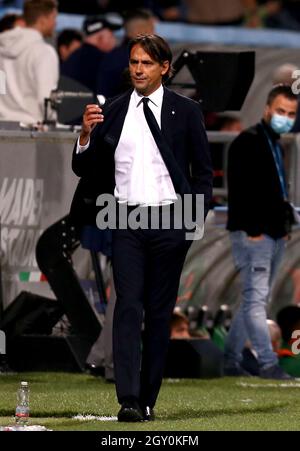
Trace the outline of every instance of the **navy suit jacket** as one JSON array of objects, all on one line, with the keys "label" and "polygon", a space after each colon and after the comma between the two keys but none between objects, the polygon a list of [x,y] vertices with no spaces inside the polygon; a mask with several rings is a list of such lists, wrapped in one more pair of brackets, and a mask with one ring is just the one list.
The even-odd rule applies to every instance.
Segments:
[{"label": "navy suit jacket", "polygon": [[[99,194],[108,193],[113,194],[115,186],[115,171],[114,154],[118,144],[129,105],[132,89],[120,96],[108,100],[103,108],[104,122],[96,126],[91,135],[90,145],[88,149],[80,154],[76,154],[76,144],[73,153],[72,168],[76,175],[81,178],[73,199],[71,210],[71,214],[75,223],[79,224],[94,224],[97,212],[95,202]],[[204,194],[205,204],[205,216],[208,211],[212,195],[212,167],[209,147],[203,121],[203,117],[200,106],[197,102],[164,88],[164,92],[161,115],[161,131],[165,142],[181,170],[182,176],[187,181],[191,194]],[[180,187],[172,180],[176,192],[182,195],[188,193],[180,192]]]}]

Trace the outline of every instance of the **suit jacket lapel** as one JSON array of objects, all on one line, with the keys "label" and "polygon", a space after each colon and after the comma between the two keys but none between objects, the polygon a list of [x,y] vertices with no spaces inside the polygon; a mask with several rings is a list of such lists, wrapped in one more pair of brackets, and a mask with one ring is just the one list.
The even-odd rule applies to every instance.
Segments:
[{"label": "suit jacket lapel", "polygon": [[[129,105],[132,89],[131,89],[119,97],[111,101],[104,109],[105,120],[101,128],[101,134],[106,142],[115,150],[118,144]],[[176,112],[175,99],[171,90],[164,87],[164,92],[161,115],[161,130],[164,137],[171,148],[172,146],[172,138],[177,117],[176,116]]]},{"label": "suit jacket lapel", "polygon": [[164,88],[164,93],[161,116],[161,133],[162,139],[159,147],[164,161],[172,179],[176,193],[185,194],[192,192],[190,186],[182,169],[178,164],[173,151],[173,142],[174,130],[176,130],[176,102],[175,97],[172,92],[166,88]]},{"label": "suit jacket lapel", "polygon": [[172,139],[174,134],[174,130],[176,130],[176,121],[177,117],[176,112],[175,97],[169,89],[164,87],[164,93],[161,114],[161,131],[164,138],[172,149]]}]

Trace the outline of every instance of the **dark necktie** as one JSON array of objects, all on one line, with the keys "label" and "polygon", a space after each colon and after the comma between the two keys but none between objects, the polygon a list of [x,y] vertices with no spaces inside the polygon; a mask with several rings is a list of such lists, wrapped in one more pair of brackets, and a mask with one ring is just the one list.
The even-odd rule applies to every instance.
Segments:
[{"label": "dark necktie", "polygon": [[143,109],[145,117],[151,132],[165,164],[167,168],[175,188],[176,193],[182,194],[186,194],[191,193],[191,188],[177,162],[171,150],[163,137],[160,129],[154,115],[149,106],[148,103],[150,99],[145,97],[142,99],[143,105]]}]

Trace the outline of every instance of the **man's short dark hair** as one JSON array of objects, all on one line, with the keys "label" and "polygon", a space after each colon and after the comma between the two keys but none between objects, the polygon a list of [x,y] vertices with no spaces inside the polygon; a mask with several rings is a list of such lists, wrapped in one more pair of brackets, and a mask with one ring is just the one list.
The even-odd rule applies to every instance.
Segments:
[{"label": "man's short dark hair", "polygon": [[33,25],[36,23],[40,16],[47,15],[58,9],[58,4],[57,0],[25,0],[23,10],[24,19],[27,25]]},{"label": "man's short dark hair", "polygon": [[135,45],[140,45],[143,49],[152,59],[162,65],[166,61],[168,61],[170,65],[169,71],[161,78],[165,81],[170,77],[172,73],[172,69],[171,65],[172,61],[172,53],[170,48],[168,44],[164,39],[157,35],[138,35],[138,36],[130,40],[129,45],[129,54]]},{"label": "man's short dark hair", "polygon": [[189,322],[188,318],[184,313],[178,312],[173,312],[171,319],[170,326],[171,330],[174,328],[179,326],[183,324],[187,324],[189,327]]},{"label": "man's short dark hair", "polygon": [[22,16],[20,16],[17,14],[9,13],[11,14],[7,14],[0,19],[0,33],[14,28],[16,21]]},{"label": "man's short dark hair", "polygon": [[269,106],[272,104],[276,97],[280,96],[278,95],[282,95],[285,97],[290,100],[296,100],[297,102],[297,95],[294,94],[292,90],[290,85],[286,84],[278,84],[273,87],[269,93],[267,99],[267,105]]},{"label": "man's short dark hair", "polygon": [[57,48],[58,48],[63,45],[69,46],[73,41],[77,41],[81,42],[83,41],[83,37],[81,32],[75,29],[63,29],[59,34],[57,38]]}]

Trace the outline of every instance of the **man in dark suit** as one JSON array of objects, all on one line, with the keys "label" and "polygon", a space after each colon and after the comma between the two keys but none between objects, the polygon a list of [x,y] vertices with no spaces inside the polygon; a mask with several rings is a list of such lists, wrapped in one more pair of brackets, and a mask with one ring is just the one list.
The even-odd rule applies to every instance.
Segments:
[{"label": "man in dark suit", "polygon": [[[161,385],[169,338],[169,324],[176,300],[181,272],[191,241],[186,240],[186,227],[176,228],[173,223],[175,207],[179,195],[191,194],[194,207],[197,193],[204,195],[204,215],[207,214],[211,198],[212,182],[212,168],[202,114],[199,104],[164,88],[162,84],[170,73],[172,56],[169,45],[157,35],[141,35],[130,42],[129,70],[134,89],[106,103],[102,111],[97,105],[88,105],[84,113],[82,130],[73,154],[73,171],[82,178],[74,198],[72,211],[83,219],[89,214],[91,220],[96,217],[95,200],[100,193],[112,193],[120,205],[126,203],[129,212],[138,206],[140,213],[148,215],[153,208],[161,218],[168,207],[171,213],[171,228],[113,229],[112,254],[113,273],[117,297],[114,319],[113,336],[114,366],[118,400],[121,406],[118,416],[118,421],[135,421],[150,420],[154,418],[153,410]],[[141,331],[144,320],[143,336]]]}]

